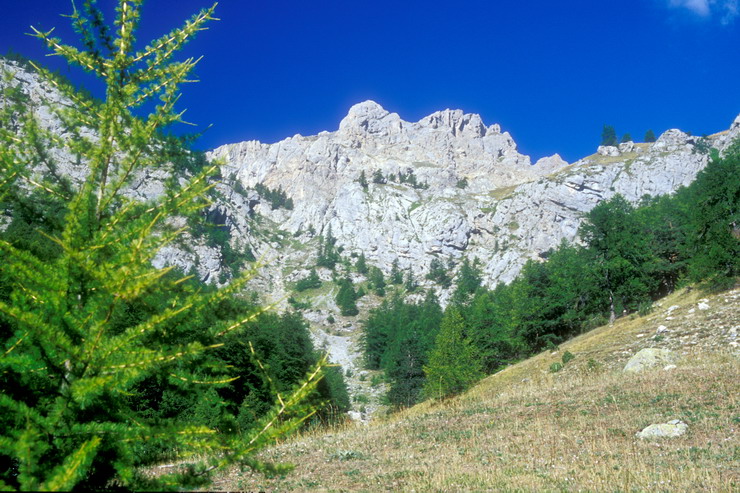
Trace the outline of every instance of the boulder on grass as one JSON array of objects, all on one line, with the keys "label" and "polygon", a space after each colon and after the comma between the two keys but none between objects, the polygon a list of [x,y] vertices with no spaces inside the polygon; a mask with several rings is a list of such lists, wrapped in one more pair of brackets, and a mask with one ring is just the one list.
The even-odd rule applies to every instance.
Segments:
[{"label": "boulder on grass", "polygon": [[681,436],[686,433],[688,429],[688,425],[680,420],[676,419],[668,422],[669,423],[656,424],[652,424],[636,434],[636,437],[641,439],[664,438],[672,438]]},{"label": "boulder on grass", "polygon": [[651,348],[646,348],[641,350],[633,356],[630,359],[625,366],[623,371],[638,373],[649,368],[660,366],[665,366],[676,363],[677,357],[673,351],[667,349]]}]

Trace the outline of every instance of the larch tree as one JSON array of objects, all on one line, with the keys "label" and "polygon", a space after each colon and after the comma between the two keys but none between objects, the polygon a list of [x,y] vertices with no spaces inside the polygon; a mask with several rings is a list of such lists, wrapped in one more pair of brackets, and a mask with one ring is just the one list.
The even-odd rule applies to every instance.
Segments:
[{"label": "larch tree", "polygon": [[[140,202],[125,193],[136,175],[163,164],[157,135],[181,119],[175,108],[181,83],[188,82],[197,60],[174,61],[174,55],[213,19],[215,5],[191,17],[183,26],[143,46],[136,39],[143,0],[119,0],[113,24],[108,26],[94,0],[87,0],[69,16],[80,39],[80,48],[63,43],[49,32],[33,31],[53,53],[105,81],[105,95],[102,101],[91,101],[38,66],[36,72],[71,104],[48,104],[64,133],[50,133],[34,118],[34,110],[19,97],[24,91],[6,78],[0,112],[0,200],[11,221],[29,201],[45,204],[46,211],[38,226],[37,245],[28,248],[6,236],[0,239],[0,439],[0,489],[36,490],[105,489],[172,489],[207,483],[210,472],[228,464],[241,463],[262,471],[274,467],[254,459],[254,452],[299,426],[314,411],[303,403],[319,382],[323,362],[316,366],[295,389],[277,397],[277,402],[242,436],[183,420],[173,421],[148,419],[136,411],[137,384],[154,374],[182,387],[184,393],[203,386],[217,388],[233,378],[222,368],[203,369],[192,366],[198,356],[221,346],[227,338],[239,332],[259,311],[208,327],[197,342],[181,343],[177,332],[191,328],[212,306],[240,291],[252,273],[246,272],[224,288],[207,292],[173,290],[183,279],[150,265],[157,252],[183,232],[169,219],[198,211],[208,204],[205,195],[218,168],[210,165],[187,179],[172,177],[159,197]],[[153,479],[142,475],[141,446],[155,440],[183,461],[183,467]],[[152,292],[168,298],[166,309],[124,324],[117,312]],[[56,160],[60,154],[71,156],[88,170],[78,184],[60,175]]]},{"label": "larch tree", "polygon": [[464,332],[465,322],[458,307],[453,305],[447,308],[442,320],[439,332],[436,337],[434,346],[430,353],[428,364],[424,366],[426,380],[423,391],[424,395],[431,398],[440,398],[461,393],[482,377],[482,365],[476,348]]}]

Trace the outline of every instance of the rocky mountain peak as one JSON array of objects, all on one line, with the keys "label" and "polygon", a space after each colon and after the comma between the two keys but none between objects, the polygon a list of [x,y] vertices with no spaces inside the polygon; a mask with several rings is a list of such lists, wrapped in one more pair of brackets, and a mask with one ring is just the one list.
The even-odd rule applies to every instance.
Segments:
[{"label": "rocky mountain peak", "polygon": [[371,100],[368,100],[352,106],[347,115],[340,123],[338,131],[342,134],[379,134],[388,133],[389,130],[401,130],[400,118],[397,114],[388,112],[379,104]]},{"label": "rocky mountain peak", "polygon": [[493,134],[500,133],[500,127],[496,125],[491,126],[490,129],[485,126],[479,114],[467,114],[460,110],[455,110],[447,109],[445,110],[436,112],[420,120],[419,124],[426,127],[434,129],[449,129],[454,136],[462,135],[473,138],[486,136],[489,131]]}]

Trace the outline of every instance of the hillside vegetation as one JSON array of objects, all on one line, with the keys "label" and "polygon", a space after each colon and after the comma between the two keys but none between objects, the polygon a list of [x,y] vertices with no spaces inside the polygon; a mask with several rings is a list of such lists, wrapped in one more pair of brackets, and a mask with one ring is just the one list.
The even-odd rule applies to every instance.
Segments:
[{"label": "hillside vegetation", "polygon": [[[328,432],[310,433],[267,450],[264,457],[298,465],[288,476],[271,478],[233,470],[217,479],[213,486],[218,489],[285,491],[383,491],[474,491],[478,490],[585,491],[734,491],[740,486],[740,445],[736,431],[740,421],[737,397],[740,393],[740,372],[737,332],[740,327],[740,289],[709,296],[698,290],[684,289],[660,301],[649,315],[626,317],[563,343],[557,351],[546,351],[487,378],[466,393],[444,401],[429,401],[367,426],[354,425]],[[623,364],[643,347],[672,348],[681,356],[674,370],[659,368],[637,374],[622,373]],[[688,424],[688,434],[675,439],[638,440],[634,434],[652,423],[662,423],[678,418]],[[549,370],[553,362],[560,362],[566,351],[576,356],[555,374]]]}]

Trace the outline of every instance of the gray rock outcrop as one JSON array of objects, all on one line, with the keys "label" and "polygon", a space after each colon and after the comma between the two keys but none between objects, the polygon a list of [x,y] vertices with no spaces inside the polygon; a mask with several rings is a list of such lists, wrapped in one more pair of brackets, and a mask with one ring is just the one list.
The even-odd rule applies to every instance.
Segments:
[{"label": "gray rock outcrop", "polygon": [[652,424],[640,431],[636,433],[635,437],[642,439],[669,438],[674,438],[684,435],[688,430],[688,425],[681,420],[675,419],[677,420],[672,420],[666,423],[656,424]]},{"label": "gray rock outcrop", "polygon": [[673,365],[677,360],[677,355],[672,351],[667,349],[653,348],[646,348],[641,350],[629,359],[623,370],[625,372],[638,373],[648,369],[660,366]]}]

